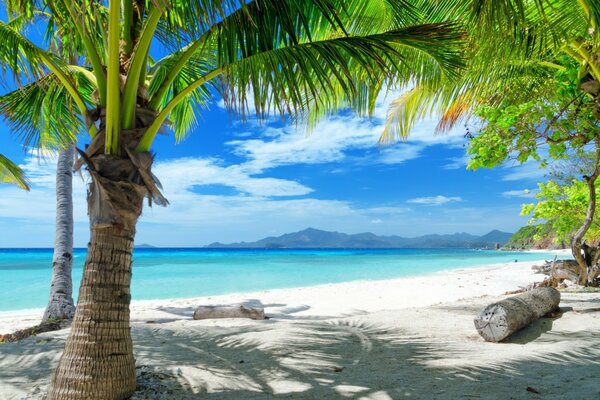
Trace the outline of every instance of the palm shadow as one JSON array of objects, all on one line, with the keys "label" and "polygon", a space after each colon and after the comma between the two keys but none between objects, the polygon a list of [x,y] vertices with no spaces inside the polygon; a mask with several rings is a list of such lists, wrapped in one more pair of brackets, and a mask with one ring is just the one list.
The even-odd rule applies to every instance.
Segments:
[{"label": "palm shadow", "polygon": [[[138,369],[139,389],[132,399],[271,399],[275,398],[314,399],[358,398],[369,399],[397,399],[498,398],[531,399],[532,393],[527,388],[533,388],[549,399],[573,398],[572,388],[576,383],[579,393],[586,393],[590,399],[600,396],[597,378],[600,367],[600,336],[588,329],[573,330],[575,318],[582,318],[573,312],[554,322],[551,330],[542,329],[536,338],[523,344],[516,342],[494,344],[475,338],[452,334],[453,328],[465,333],[472,330],[472,309],[483,307],[489,299],[482,298],[480,305],[462,302],[430,308],[426,316],[443,322],[428,332],[411,323],[397,324],[392,320],[413,321],[424,309],[411,309],[377,313],[365,318],[358,316],[326,320],[296,319],[196,321],[180,318],[173,323],[155,324],[136,323],[133,327],[134,348]],[[0,369],[0,386],[20,395],[7,398],[41,399],[64,343],[66,330],[0,346],[0,365],[9,367]]]}]

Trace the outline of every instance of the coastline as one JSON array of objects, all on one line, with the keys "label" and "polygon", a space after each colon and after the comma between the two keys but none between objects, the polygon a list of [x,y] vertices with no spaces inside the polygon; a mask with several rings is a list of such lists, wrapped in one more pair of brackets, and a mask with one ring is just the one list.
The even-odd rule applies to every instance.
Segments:
[{"label": "coastline", "polygon": [[[175,307],[190,307],[196,305],[243,304],[257,304],[256,299],[265,304],[292,303],[292,307],[304,308],[296,313],[300,316],[328,316],[333,317],[355,312],[364,313],[400,308],[423,307],[434,304],[453,301],[463,298],[502,294],[510,290],[515,290],[530,283],[543,280],[544,276],[534,274],[530,267],[540,261],[491,264],[473,267],[456,268],[390,279],[362,280],[288,288],[281,288],[250,292],[238,292],[219,295],[166,299],[140,300],[132,300],[131,305],[132,320],[154,319],[162,308]],[[41,320],[44,308],[33,308],[20,310],[0,311],[0,335],[35,325]],[[280,307],[266,307],[265,311],[267,315],[279,316],[287,312]],[[559,251],[538,251],[541,253],[564,254]],[[377,292],[377,296],[369,295]]]},{"label": "coastline", "polygon": [[[592,333],[600,330],[599,292],[563,292],[561,307],[565,312],[555,319],[542,318],[504,344],[485,343],[477,334],[472,321],[477,312],[488,304],[504,297],[504,293],[543,279],[544,275],[534,274],[530,267],[536,262],[518,262],[474,268],[463,268],[417,276],[378,281],[360,281],[307,287],[184,299],[133,301],[131,307],[132,332],[140,389],[132,399],[143,400],[160,398],[195,399],[199,396],[229,400],[286,398],[299,399],[331,398],[390,399],[403,398],[432,399],[493,398],[531,399],[530,387],[543,393],[545,398],[594,398],[600,395],[596,372],[600,365],[600,337]],[[69,329],[63,329],[0,346],[0,398],[41,400],[48,387],[52,372],[60,356]],[[193,321],[191,316],[198,305],[241,304],[264,307],[269,320],[227,319]],[[42,310],[30,310],[25,313],[7,312],[0,314],[2,331],[38,322]],[[578,385],[564,385],[566,381],[576,381]]]}]

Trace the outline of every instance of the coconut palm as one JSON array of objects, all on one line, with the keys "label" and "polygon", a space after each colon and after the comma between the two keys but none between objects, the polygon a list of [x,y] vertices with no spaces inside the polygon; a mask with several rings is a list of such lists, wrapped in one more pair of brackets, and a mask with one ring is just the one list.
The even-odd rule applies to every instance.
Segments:
[{"label": "coconut palm", "polygon": [[[3,67],[30,81],[16,99],[4,103],[2,112],[25,142],[38,142],[46,136],[40,134],[40,118],[44,117],[71,130],[56,129],[55,143],[73,143],[72,133],[88,130],[91,139],[78,164],[86,166],[91,178],[88,200],[91,236],[72,329],[52,381],[49,399],[119,399],[128,397],[135,389],[135,370],[130,331],[129,313],[132,251],[136,225],[145,197],[150,204],[168,205],[151,170],[154,157],[150,151],[156,134],[167,125],[180,142],[194,124],[197,112],[219,95],[232,110],[244,113],[251,99],[259,119],[276,112],[296,120],[308,116],[312,118],[344,108],[366,115],[373,109],[380,90],[410,81],[432,83],[454,76],[461,63],[459,48],[463,33],[453,24],[425,18],[419,1],[397,0],[229,0],[90,1],[84,3],[65,1],[6,1],[10,14],[31,15],[34,9],[44,10],[40,17],[47,25],[50,38],[56,30],[68,51],[81,57],[71,64],[54,55],[49,47],[40,47],[14,26],[0,22],[0,61]],[[56,112],[47,116],[43,111],[43,102],[56,103]],[[163,50],[151,54],[152,43]]]},{"label": "coconut palm", "polygon": [[[441,114],[437,130],[443,131],[452,127],[460,120],[468,119],[479,106],[519,105],[534,98],[547,99],[544,93],[556,93],[562,82],[559,74],[568,72],[573,64],[578,65],[576,73],[580,91],[576,96],[583,96],[596,104],[594,114],[600,120],[600,2],[593,0],[501,0],[497,1],[471,0],[462,7],[445,9],[447,18],[462,18],[468,21],[469,50],[467,66],[458,79],[444,81],[443,85],[417,84],[392,103],[388,113],[386,128],[381,137],[381,142],[390,142],[407,136],[416,120],[435,113]],[[571,240],[572,253],[579,265],[579,283],[588,284],[588,269],[595,268],[584,257],[584,238],[592,223],[595,212],[595,181],[600,172],[595,172],[586,178],[590,200],[584,221],[579,229],[573,233]],[[598,140],[587,132],[583,134],[575,127],[572,139],[587,135],[586,142],[593,144]],[[493,166],[502,160],[482,161],[483,157],[476,156],[475,164]]]},{"label": "coconut palm", "polygon": [[73,166],[76,148],[72,145],[61,151],[58,155],[56,177],[56,216],[55,239],[52,263],[53,270],[48,304],[43,315],[42,323],[48,322],[52,320],[72,319],[75,312],[75,307],[72,294],[73,231],[73,199],[72,192]]},{"label": "coconut palm", "polygon": [[[56,182],[56,217],[55,240],[53,259],[53,269],[49,299],[47,306],[42,319],[42,323],[47,322],[51,319],[72,319],[75,309],[72,296],[72,283],[73,223],[72,186],[72,170],[75,153],[74,146],[72,145],[59,151],[57,163]],[[35,147],[50,150],[57,145],[53,139],[60,138],[60,144],[74,138],[73,130],[77,123],[66,124],[62,122],[72,119],[72,113],[63,103],[64,97],[57,96],[51,90],[61,88],[55,85],[47,85],[47,78],[41,78],[34,84],[22,87],[0,97],[0,112],[14,127],[19,125],[17,113],[22,113],[22,120],[30,126],[37,124],[37,138],[32,144],[32,138],[26,138],[25,142]],[[13,182],[16,176],[26,185],[21,171],[15,168],[10,176]],[[60,132],[61,129],[67,129],[65,134]]]},{"label": "coconut palm", "polygon": [[[580,77],[585,80],[588,74],[595,76],[600,73],[597,57],[600,33],[596,27],[600,24],[600,3],[593,0],[572,1],[568,0],[468,0],[458,7],[442,7],[445,18],[465,21],[469,44],[465,55],[466,65],[458,78],[431,85],[427,82],[414,85],[391,104],[385,129],[381,137],[381,142],[390,142],[407,137],[416,121],[433,114],[441,115],[438,130],[444,131],[454,126],[459,120],[469,118],[479,104],[496,105],[507,99],[517,101],[529,98],[532,92],[547,84],[547,79],[564,68],[556,59],[561,55],[568,55],[581,63]],[[440,9],[433,1],[431,7]]]}]

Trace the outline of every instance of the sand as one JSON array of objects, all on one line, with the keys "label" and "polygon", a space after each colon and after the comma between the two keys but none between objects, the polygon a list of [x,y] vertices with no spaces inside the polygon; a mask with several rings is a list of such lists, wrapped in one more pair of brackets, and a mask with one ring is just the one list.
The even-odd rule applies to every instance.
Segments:
[{"label": "sand", "polygon": [[[425,276],[379,281],[366,281],[202,298],[132,302],[132,329],[140,388],[133,399],[345,399],[530,399],[534,398],[557,399],[600,398],[600,292],[570,289],[562,292],[561,308],[564,312],[556,318],[543,318],[501,344],[486,343],[477,335],[472,322],[474,315],[486,305],[503,297],[504,293],[544,278],[531,272],[531,263],[514,263],[475,269],[454,270]],[[0,345],[0,399],[42,399],[63,346],[68,330],[37,335],[17,343]],[[263,321],[236,319],[193,321],[191,316],[195,307],[202,304],[240,304],[263,306],[270,319]],[[0,314],[0,334],[32,324],[41,318],[41,309]]]}]

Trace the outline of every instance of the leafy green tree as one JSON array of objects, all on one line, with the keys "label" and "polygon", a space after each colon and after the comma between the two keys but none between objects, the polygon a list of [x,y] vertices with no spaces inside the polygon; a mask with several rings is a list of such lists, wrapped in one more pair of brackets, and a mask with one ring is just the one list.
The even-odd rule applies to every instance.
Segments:
[{"label": "leafy green tree", "polygon": [[[462,7],[445,8],[444,11],[470,23],[466,25],[469,44],[467,48],[467,66],[457,80],[444,81],[442,85],[417,84],[393,103],[388,112],[387,126],[381,138],[383,143],[407,136],[415,121],[431,114],[441,114],[438,130],[443,131],[452,127],[458,122],[470,118],[476,110],[486,132],[472,142],[471,153],[477,157],[471,163],[471,167],[493,167],[513,155],[520,161],[541,156],[536,152],[541,143],[548,144],[551,158],[568,158],[572,152],[582,152],[584,146],[597,146],[597,123],[600,118],[600,3],[594,0],[501,0],[495,1],[473,0],[465,2]],[[597,160],[584,179],[587,183],[590,201],[581,226],[572,236],[573,254],[580,267],[579,282],[587,283],[588,266],[582,251],[584,237],[593,220],[595,209],[594,181],[597,177]],[[580,105],[584,110],[576,110]]]},{"label": "leafy green tree", "polygon": [[598,100],[581,89],[580,68],[571,57],[563,56],[555,62],[563,67],[552,76],[547,76],[546,87],[538,87],[536,95],[523,102],[508,100],[497,106],[481,105],[475,113],[483,121],[479,134],[472,139],[468,151],[472,157],[468,168],[493,167],[512,157],[523,164],[532,158],[546,164],[548,160],[581,159],[590,149],[594,155],[593,161],[581,179],[576,179],[569,185],[560,185],[554,179],[540,186],[540,204],[525,207],[523,211],[527,214],[533,212],[533,219],[543,218],[551,222],[559,238],[570,237],[572,252],[579,265],[579,284],[587,284],[596,277],[596,257],[590,254],[590,242],[585,244],[585,239],[593,236],[596,210],[596,193],[597,179],[600,175],[600,127],[598,123]]},{"label": "leafy green tree", "polygon": [[[156,133],[168,123],[180,142],[194,124],[197,113],[219,93],[232,110],[244,113],[251,99],[259,119],[273,112],[290,115],[291,119],[316,118],[344,107],[364,115],[372,111],[380,90],[410,82],[434,84],[454,75],[461,66],[462,31],[423,9],[423,1],[393,0],[227,0],[89,1],[84,3],[68,1],[6,1],[9,14],[16,17],[9,23],[0,22],[0,65],[28,83],[5,99],[0,110],[25,143],[39,145],[51,134],[51,144],[71,144],[77,132],[88,131],[92,141],[80,157],[91,177],[88,201],[91,235],[73,326],[51,385],[49,399],[120,399],[129,397],[136,387],[129,317],[132,252],[137,220],[141,213],[145,197],[149,203],[168,205],[151,170],[154,157],[150,152]],[[47,39],[42,47],[12,21],[29,17],[43,9],[38,18],[47,25]],[[52,37],[59,36],[65,51],[78,57],[67,62],[52,52]],[[151,53],[154,44],[168,51],[162,58]],[[57,125],[62,129],[42,130],[44,124]],[[55,110],[49,115],[43,106],[51,102]]]}]

